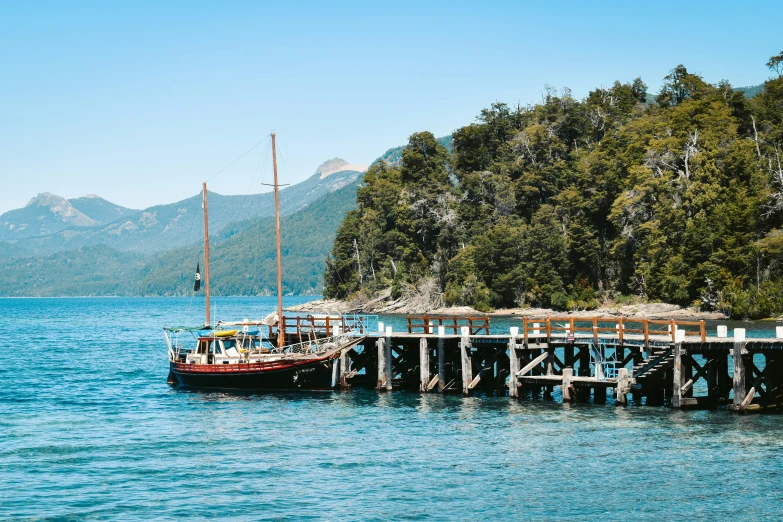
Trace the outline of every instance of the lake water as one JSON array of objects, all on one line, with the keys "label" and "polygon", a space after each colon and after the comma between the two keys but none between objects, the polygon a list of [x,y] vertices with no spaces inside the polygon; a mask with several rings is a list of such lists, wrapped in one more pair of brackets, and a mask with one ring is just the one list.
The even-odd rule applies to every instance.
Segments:
[{"label": "lake water", "polygon": [[[782,519],[783,515],[783,415],[735,415],[725,411],[677,412],[664,407],[592,405],[486,397],[468,398],[398,392],[384,395],[371,391],[246,395],[187,392],[167,386],[168,361],[161,326],[202,323],[201,301],[177,298],[119,299],[0,299],[2,361],[0,365],[0,519],[41,520],[138,520],[219,518],[229,520],[344,520],[621,519]],[[218,318],[261,317],[275,308],[274,298],[217,298]],[[775,330],[773,324],[744,324],[753,332],[761,328]],[[286,305],[306,300],[292,297]]]}]

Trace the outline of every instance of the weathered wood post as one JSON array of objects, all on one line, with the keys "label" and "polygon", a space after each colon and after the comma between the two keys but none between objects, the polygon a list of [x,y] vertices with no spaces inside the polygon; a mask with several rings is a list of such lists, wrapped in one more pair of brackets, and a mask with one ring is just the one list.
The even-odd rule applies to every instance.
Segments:
[{"label": "weathered wood post", "polygon": [[[595,367],[595,378],[598,380],[603,380],[605,379],[605,375],[603,365],[602,363],[597,361],[594,365]],[[601,350],[597,349],[600,354]]]},{"label": "weathered wood post", "polygon": [[718,386],[718,362],[714,355],[713,357],[708,359],[705,355],[705,360],[706,372],[705,379],[707,383],[707,395],[709,403],[713,406],[717,405],[719,393]]},{"label": "weathered wood post", "polygon": [[341,390],[345,390],[350,387],[347,381],[347,377],[350,371],[350,360],[348,354],[349,350],[343,350],[340,354],[339,362],[340,368],[340,379],[339,386]]},{"label": "weathered wood post", "polygon": [[676,341],[673,345],[674,364],[673,369],[672,389],[673,391],[671,405],[674,408],[680,408],[682,396],[681,389],[683,384],[682,351],[682,344]]},{"label": "weathered wood post", "polygon": [[562,371],[562,385],[561,385],[563,401],[568,402],[572,401],[574,398],[572,395],[571,380],[573,376],[574,372],[573,368],[564,368]]},{"label": "weathered wood post", "polygon": [[438,342],[437,347],[438,369],[438,392],[443,393],[446,384],[445,379],[445,338],[444,340],[445,332],[445,327],[441,325],[438,328]]},{"label": "weathered wood post", "polygon": [[385,342],[385,338],[380,338],[376,341],[377,351],[377,382],[376,389],[381,390],[385,389],[386,382],[386,364],[385,360],[386,356]]},{"label": "weathered wood post", "polygon": [[461,327],[460,351],[462,366],[462,381],[463,395],[468,396],[470,392],[469,386],[473,379],[472,373],[471,346],[469,335],[469,327]]},{"label": "weathered wood post", "polygon": [[554,375],[554,366],[555,348],[548,346],[546,350],[548,355],[545,361],[545,374],[548,376]]},{"label": "weathered wood post", "polygon": [[[509,357],[509,380],[508,385],[509,393],[509,397],[515,398],[519,396],[518,387],[517,373],[519,370],[519,359],[516,352],[518,331],[518,327],[511,327],[510,332],[510,340],[508,345]],[[526,328],[526,318],[523,324]]]},{"label": "weathered wood post", "polygon": [[627,405],[627,394],[630,390],[630,380],[631,380],[629,372],[627,368],[618,368],[617,385],[615,393],[616,404]]},{"label": "weathered wood post", "polygon": [[392,343],[392,326],[386,326],[385,359],[385,372],[386,380],[385,385],[386,391],[392,391],[393,366]]},{"label": "weathered wood post", "polygon": [[430,379],[430,373],[429,364],[430,360],[428,343],[426,338],[422,337],[420,340],[420,392],[427,392]]},{"label": "weathered wood post", "polygon": [[342,370],[342,366],[340,357],[336,360],[332,360],[332,367],[331,388],[333,389],[337,388],[340,382],[340,378]]},{"label": "weathered wood post", "polygon": [[734,395],[733,402],[734,409],[743,409],[747,393],[746,384],[745,366],[743,356],[743,352],[745,352],[745,328],[736,328],[734,331],[734,341],[732,351],[732,356],[734,363],[733,386]]}]

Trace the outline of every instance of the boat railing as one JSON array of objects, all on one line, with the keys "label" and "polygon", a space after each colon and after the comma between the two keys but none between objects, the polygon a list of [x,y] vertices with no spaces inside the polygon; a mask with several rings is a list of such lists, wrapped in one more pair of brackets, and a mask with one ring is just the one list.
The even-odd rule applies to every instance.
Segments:
[{"label": "boat railing", "polygon": [[305,355],[316,354],[320,353],[330,348],[337,348],[340,344],[340,340],[345,336],[332,336],[330,337],[325,337],[302,342],[286,346],[272,350],[272,353],[299,354]]},{"label": "boat railing", "polygon": [[[293,335],[299,338],[301,342],[314,338],[339,334],[345,334],[357,336],[366,335],[370,332],[377,331],[378,315],[357,314],[341,315],[313,314],[301,316],[284,316],[281,323],[284,334]],[[275,338],[277,334],[277,326],[267,326],[269,338]]]}]

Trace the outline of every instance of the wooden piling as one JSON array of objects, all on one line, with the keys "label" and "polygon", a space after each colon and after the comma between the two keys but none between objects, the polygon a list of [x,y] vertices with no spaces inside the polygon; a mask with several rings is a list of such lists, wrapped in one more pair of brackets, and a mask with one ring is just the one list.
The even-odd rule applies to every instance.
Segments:
[{"label": "wooden piling", "polygon": [[392,391],[393,369],[393,365],[392,340],[391,336],[387,334],[385,345],[385,387],[386,391]]},{"label": "wooden piling", "polygon": [[604,386],[597,386],[593,388],[594,403],[598,404],[602,404],[606,402],[607,392],[607,388]]},{"label": "wooden piling", "polygon": [[444,347],[445,341],[443,337],[439,337],[437,347],[438,371],[438,390],[441,394],[444,391],[446,382],[445,369],[445,345]]},{"label": "wooden piling", "polygon": [[419,344],[420,356],[420,392],[427,392],[430,381],[430,371],[429,367],[430,357],[428,344],[426,338],[422,337]]},{"label": "wooden piling", "polygon": [[743,357],[744,345],[746,344],[742,341],[737,341],[733,342],[732,355],[734,363],[733,386],[734,395],[733,402],[734,409],[742,409],[747,393],[746,385],[745,364]]},{"label": "wooden piling", "polygon": [[470,393],[470,385],[473,380],[472,371],[472,364],[470,352],[471,352],[471,346],[469,337],[463,336],[460,341],[460,352],[462,367],[462,381],[463,395],[468,396]]},{"label": "wooden piling", "polygon": [[555,349],[552,347],[548,347],[545,351],[547,355],[545,362],[545,374],[550,376],[554,374],[554,363]]},{"label": "wooden piling", "polygon": [[571,380],[573,377],[574,372],[573,368],[564,368],[562,372],[562,383],[561,387],[562,393],[562,397],[564,402],[570,402],[575,398],[573,393],[573,388],[571,384]]},{"label": "wooden piling", "polygon": [[631,377],[627,368],[619,368],[617,376],[617,383],[615,393],[616,404],[627,405],[627,395],[630,391]]},{"label": "wooden piling", "polygon": [[385,346],[386,342],[384,338],[379,338],[376,343],[377,349],[377,381],[376,390],[382,390],[386,389],[386,350]]},{"label": "wooden piling", "polygon": [[350,360],[348,356],[348,350],[345,350],[340,353],[339,363],[340,369],[339,389],[343,390],[347,390],[350,386],[347,381],[347,377],[350,371]]},{"label": "wooden piling", "polygon": [[682,408],[682,397],[683,399],[682,389],[685,379],[683,368],[683,362],[682,343],[676,342],[673,346],[674,364],[673,369],[671,406],[674,408]]},{"label": "wooden piling", "polygon": [[517,373],[519,370],[519,359],[516,352],[516,344],[515,339],[511,339],[508,345],[509,357],[509,379],[508,383],[509,397],[516,398],[518,397],[518,382]]}]

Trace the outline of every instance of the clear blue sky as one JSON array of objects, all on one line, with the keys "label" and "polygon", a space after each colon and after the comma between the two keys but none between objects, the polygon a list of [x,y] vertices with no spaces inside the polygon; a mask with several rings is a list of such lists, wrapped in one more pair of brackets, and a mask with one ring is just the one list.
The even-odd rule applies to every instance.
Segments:
[{"label": "clear blue sky", "polygon": [[[71,198],[93,192],[122,205],[139,208],[180,199],[198,192],[200,184],[275,129],[288,162],[287,181],[296,182],[308,177],[323,160],[338,156],[355,163],[369,163],[390,147],[403,144],[411,133],[427,129],[440,137],[473,120],[478,111],[495,101],[526,104],[539,100],[544,84],[570,87],[579,98],[595,87],[640,76],[655,91],[668,71],[680,62],[712,83],[725,78],[738,86],[762,83],[769,76],[765,61],[783,49],[779,20],[783,19],[783,2],[761,2],[680,1],[672,2],[390,2],[177,2],[3,2],[0,25],[0,213],[21,206],[39,192],[50,191]],[[250,161],[215,179],[210,188],[222,193],[245,193],[255,165]]]}]

